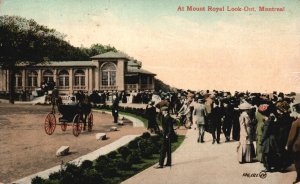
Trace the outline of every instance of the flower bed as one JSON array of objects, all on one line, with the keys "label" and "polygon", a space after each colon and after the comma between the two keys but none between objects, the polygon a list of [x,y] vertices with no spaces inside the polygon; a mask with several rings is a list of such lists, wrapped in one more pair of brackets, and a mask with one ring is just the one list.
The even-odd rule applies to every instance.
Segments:
[{"label": "flower bed", "polygon": [[[144,132],[142,136],[138,137],[130,142],[128,145],[120,147],[118,150],[113,151],[106,155],[100,156],[94,161],[84,161],[79,167],[74,164],[68,164],[62,165],[62,169],[60,171],[50,174],[49,179],[43,179],[40,177],[36,177],[32,179],[32,184],[57,184],[66,183],[79,184],[84,183],[88,184],[111,183],[120,183],[130,177],[154,164],[158,162],[159,156],[159,150],[162,143],[162,139],[159,135],[151,136],[148,132]],[[182,142],[184,140],[184,136],[179,136],[178,141],[172,144],[172,151],[174,151]]]}]

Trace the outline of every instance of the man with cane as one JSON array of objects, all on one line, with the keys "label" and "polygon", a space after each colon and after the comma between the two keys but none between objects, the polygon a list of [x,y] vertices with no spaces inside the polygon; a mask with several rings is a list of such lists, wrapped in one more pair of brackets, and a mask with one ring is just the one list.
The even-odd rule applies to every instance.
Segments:
[{"label": "man with cane", "polygon": [[175,137],[173,136],[176,136],[173,127],[173,123],[174,121],[169,114],[168,107],[165,106],[161,108],[162,116],[162,127],[163,133],[162,131],[163,138],[163,142],[160,153],[159,165],[154,168],[160,169],[158,168],[163,168],[164,161],[166,156],[167,156],[167,162],[165,166],[171,166],[172,161],[171,158],[171,142]]}]

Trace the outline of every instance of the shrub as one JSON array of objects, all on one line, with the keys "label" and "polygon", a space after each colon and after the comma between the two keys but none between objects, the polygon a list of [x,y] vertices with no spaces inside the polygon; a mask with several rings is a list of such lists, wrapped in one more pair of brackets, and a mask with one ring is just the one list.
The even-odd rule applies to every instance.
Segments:
[{"label": "shrub", "polygon": [[76,165],[71,163],[67,163],[66,166],[65,170],[63,170],[67,173],[70,173],[75,176],[79,176],[82,172],[82,169],[77,166]]},{"label": "shrub", "polygon": [[116,161],[118,169],[125,170],[130,170],[131,169],[131,165],[133,165],[128,162],[122,159],[120,159],[116,160]]},{"label": "shrub", "polygon": [[151,136],[152,135],[148,132],[144,132],[141,137],[144,139],[149,139]]},{"label": "shrub", "polygon": [[153,154],[158,152],[158,148],[156,148],[156,146],[149,140],[147,140],[143,139],[139,141],[139,149],[141,152],[141,156],[144,158],[150,158],[152,155]]},{"label": "shrub", "polygon": [[57,180],[61,179],[61,171],[59,171],[57,172],[51,173],[49,176],[49,180]]},{"label": "shrub", "polygon": [[114,160],[109,158],[106,156],[100,156],[100,157],[96,159],[95,168],[98,172],[103,173],[103,176],[112,177],[116,176],[118,175],[116,167],[116,164]]},{"label": "shrub", "polygon": [[109,157],[107,158],[114,159],[116,158],[118,153],[115,151],[112,151],[106,155]]},{"label": "shrub", "polygon": [[93,162],[89,160],[84,160],[86,161],[83,161],[80,167],[83,171],[84,170],[91,169],[93,166]]},{"label": "shrub", "polygon": [[31,184],[43,184],[45,181],[46,180],[38,176],[37,176],[32,179]]},{"label": "shrub", "polygon": [[132,164],[136,164],[141,162],[141,156],[139,152],[140,151],[135,150],[133,151],[132,152],[127,158],[127,162],[132,165]]},{"label": "shrub", "polygon": [[118,148],[118,151],[121,155],[124,160],[126,160],[126,158],[127,158],[130,153],[131,155],[131,151],[128,147],[124,146],[121,146],[123,147]]},{"label": "shrub", "polygon": [[128,148],[133,149],[137,149],[138,147],[138,141],[139,140],[135,139],[131,141],[130,141],[128,145]]},{"label": "shrub", "polygon": [[91,170],[86,170],[83,175],[83,178],[82,179],[85,184],[99,184],[104,183],[104,179],[101,173],[97,172],[97,170],[93,169],[89,169]]}]

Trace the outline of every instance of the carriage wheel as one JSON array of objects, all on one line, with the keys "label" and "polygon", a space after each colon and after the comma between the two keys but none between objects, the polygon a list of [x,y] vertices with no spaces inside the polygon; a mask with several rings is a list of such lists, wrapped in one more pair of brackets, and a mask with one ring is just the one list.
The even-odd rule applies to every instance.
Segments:
[{"label": "carriage wheel", "polygon": [[78,114],[76,114],[73,120],[73,135],[77,137],[81,133],[83,125],[82,120]]},{"label": "carriage wheel", "polygon": [[92,131],[93,123],[93,114],[91,113],[90,112],[87,119],[88,123],[88,131],[91,132]]},{"label": "carriage wheel", "polygon": [[62,131],[66,131],[67,127],[67,123],[63,122],[61,125],[61,129]]},{"label": "carriage wheel", "polygon": [[54,114],[52,113],[50,113],[46,116],[45,121],[44,127],[46,134],[50,135],[53,134],[54,130],[55,132],[56,123],[56,119]]}]

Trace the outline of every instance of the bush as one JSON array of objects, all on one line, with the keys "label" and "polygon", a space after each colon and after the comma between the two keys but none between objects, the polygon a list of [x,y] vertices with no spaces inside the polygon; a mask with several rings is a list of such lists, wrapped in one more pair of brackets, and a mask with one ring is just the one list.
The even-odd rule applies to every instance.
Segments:
[{"label": "bush", "polygon": [[109,157],[107,158],[114,159],[116,158],[118,153],[115,151],[112,151],[106,155]]},{"label": "bush", "polygon": [[37,176],[32,179],[31,184],[43,184],[45,181],[46,180],[38,176]]},{"label": "bush", "polygon": [[91,170],[87,170],[84,172],[82,180],[83,180],[85,184],[97,184],[104,183],[104,179],[101,173],[97,172],[97,170],[93,169],[89,169]]},{"label": "bush", "polygon": [[151,136],[152,135],[148,132],[144,132],[141,137],[144,139],[149,139]]},{"label": "bush", "polygon": [[61,178],[61,171],[59,171],[57,172],[51,173],[49,176],[49,180],[60,180]]},{"label": "bush", "polygon": [[84,160],[86,161],[83,161],[80,167],[82,170],[92,169],[93,165],[93,162],[89,160]]},{"label": "bush", "polygon": [[67,163],[66,166],[65,170],[64,171],[68,173],[70,173],[75,176],[78,176],[82,174],[82,169],[77,166],[76,165],[71,163]]},{"label": "bush", "polygon": [[149,140],[147,140],[143,139],[139,141],[139,149],[141,152],[141,156],[144,158],[150,158],[152,155],[153,154],[158,152],[158,148]]},{"label": "bush", "polygon": [[125,170],[130,170],[131,169],[131,165],[133,165],[128,162],[122,159],[120,159],[116,160],[116,161],[118,169]]},{"label": "bush", "polygon": [[133,164],[137,164],[141,162],[141,156],[139,152],[140,151],[135,150],[133,151],[132,152],[127,158],[127,162],[132,165]]},{"label": "bush", "polygon": [[121,146],[123,147],[118,148],[118,151],[121,155],[124,160],[126,160],[126,158],[129,157],[127,156],[131,154],[131,150],[127,147],[125,146]]},{"label": "bush", "polygon": [[97,158],[95,165],[95,169],[99,172],[104,174],[102,175],[109,177],[113,177],[118,175],[116,167],[116,164],[114,160],[109,158],[106,156],[99,156],[101,157]]},{"label": "bush", "polygon": [[130,141],[128,145],[128,148],[133,149],[138,149],[138,141],[139,140],[135,139],[131,141]]}]

